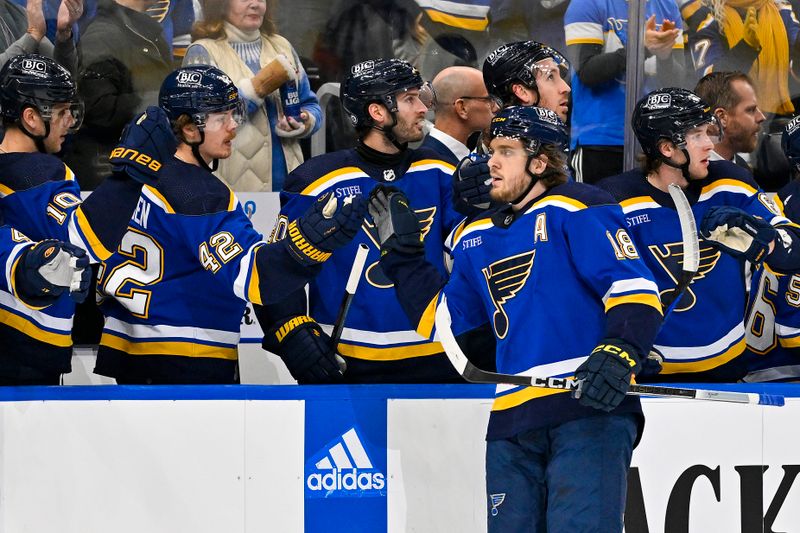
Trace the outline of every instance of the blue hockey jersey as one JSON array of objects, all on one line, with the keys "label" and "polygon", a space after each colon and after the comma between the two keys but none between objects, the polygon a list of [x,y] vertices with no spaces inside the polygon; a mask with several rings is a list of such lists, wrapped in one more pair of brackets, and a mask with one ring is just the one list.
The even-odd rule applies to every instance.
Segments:
[{"label": "blue hockey jersey", "polygon": [[215,176],[202,168],[173,158],[165,167],[157,185],[144,187],[136,210],[116,252],[102,264],[97,283],[100,307],[106,317],[95,372],[124,380],[187,383],[196,382],[227,383],[235,381],[240,325],[247,301],[260,304],[267,300],[266,294],[277,299],[304,285],[312,269],[304,269],[289,256],[282,245],[268,246],[251,224],[233,192]]},{"label": "blue hockey jersey", "polygon": [[[745,266],[743,261],[723,252],[701,238],[700,245],[700,267],[696,276],[664,323],[655,343],[665,360],[659,381],[736,381],[743,376],[742,361],[738,358],[745,350],[744,308],[746,303]],[[679,221],[670,195],[650,185],[641,171],[636,170],[603,180],[598,184],[613,194],[622,206],[629,231],[656,279],[662,297],[674,289],[681,271],[683,249]],[[708,175],[704,180],[691,181],[686,193],[698,225],[710,207],[725,205],[737,207],[777,225],[789,223],[760,189],[747,171],[728,161],[711,161]]]},{"label": "blue hockey jersey", "polygon": [[[800,379],[800,274],[783,275],[772,271],[768,265],[762,265],[752,276],[746,321],[747,350],[744,355],[746,374],[743,381],[754,382],[793,381]],[[774,200],[777,207],[790,219],[795,222],[800,221],[800,182],[794,180],[778,192]]]},{"label": "blue hockey jersey", "polygon": [[[508,209],[487,214],[467,224],[455,240],[453,272],[443,290],[431,303],[419,321],[418,332],[427,336],[435,332],[434,315],[444,296],[452,322],[452,334],[459,335],[488,322],[492,327],[497,342],[496,363],[498,372],[534,376],[570,377],[603,337],[621,338],[647,352],[660,322],[661,308],[656,283],[626,231],[621,210],[608,194],[594,187],[572,182],[551,189],[515,214]],[[520,432],[600,413],[596,410],[584,407],[563,391],[506,385],[498,385],[487,434],[489,439],[507,438]],[[639,412],[639,403],[636,397],[627,397],[616,412]]]},{"label": "blue hockey jersey", "polygon": [[[453,380],[459,378],[442,353],[441,343],[419,335],[406,316],[395,294],[393,284],[380,269],[380,243],[376,227],[367,221],[351,243],[336,252],[324,265],[320,273],[310,284],[308,297],[311,316],[329,333],[336,319],[347,279],[358,245],[364,242],[369,248],[365,272],[352,302],[338,350],[347,359],[348,369],[344,379],[354,382],[379,381],[385,382]],[[443,242],[460,217],[452,207],[451,179],[454,166],[442,160],[435,152],[425,149],[407,151],[396,166],[367,163],[355,149],[327,154],[311,159],[292,172],[281,195],[281,214],[273,239],[282,238],[288,221],[298,216],[321,194],[331,190],[339,198],[354,194],[368,195],[377,184],[382,182],[402,190],[408,197],[421,222],[426,258],[445,276]],[[304,314],[304,305],[298,314]]]},{"label": "blue hockey jersey", "polygon": [[[56,157],[36,152],[0,154],[0,215],[5,223],[35,241],[53,238],[69,242],[86,250],[93,263],[106,258],[111,254],[98,237],[81,206],[80,190],[72,171]],[[49,375],[71,372],[71,333],[75,308],[75,302],[65,292],[53,305],[37,311],[26,306],[5,289],[0,290],[0,375],[18,376],[20,366],[34,368]]]}]

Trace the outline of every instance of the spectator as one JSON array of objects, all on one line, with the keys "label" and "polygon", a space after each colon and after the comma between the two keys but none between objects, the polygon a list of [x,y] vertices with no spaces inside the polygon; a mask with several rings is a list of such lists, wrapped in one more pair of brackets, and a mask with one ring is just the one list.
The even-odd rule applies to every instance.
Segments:
[{"label": "spectator", "polygon": [[[247,101],[248,120],[237,133],[237,140],[231,157],[221,162],[217,175],[235,190],[247,192],[280,190],[287,174],[303,162],[303,156],[298,140],[309,136],[320,128],[321,112],[317,98],[311,89],[308,78],[292,45],[277,33],[265,0],[206,0],[203,7],[204,20],[194,25],[193,36],[196,40],[187,51],[183,65],[202,64],[215,65],[232,78]],[[298,119],[284,115],[279,88],[295,77],[301,111]]]},{"label": "spectator", "polygon": [[489,95],[484,84],[481,71],[472,67],[455,66],[444,69],[433,79],[432,86],[436,95],[434,127],[429,132],[422,146],[435,150],[445,160],[455,165],[469,154],[468,139],[472,133],[487,129],[494,113],[499,109],[495,99]]},{"label": "spectator", "polygon": [[53,58],[75,75],[77,67],[77,55],[72,34],[72,27],[83,12],[82,0],[62,0],[58,11],[56,40],[55,45],[45,36],[46,27],[41,0],[27,0],[26,10],[8,0],[0,0],[0,51],[0,68],[12,57],[27,53],[36,53]]},{"label": "spectator", "polygon": [[791,58],[797,51],[800,26],[789,3],[782,0],[723,0],[712,2],[694,0],[684,4],[681,11],[687,23],[688,42],[697,73],[703,75],[716,71],[740,71],[749,74],[760,100],[760,107],[767,113],[790,115],[794,110],[788,86],[789,82]]},{"label": "spectator", "polygon": [[93,189],[111,170],[108,158],[120,135],[125,124],[150,105],[155,105],[161,81],[171,70],[171,55],[160,24],[145,12],[154,0],[100,0],[95,18],[88,25],[79,43],[83,66],[79,81],[79,89],[87,110],[84,127],[75,138],[72,148],[65,157],[68,163],[76,170],[82,189]]},{"label": "spectator", "polygon": [[[586,0],[570,3],[565,16],[565,30],[568,56],[575,70],[572,78],[573,104],[571,119],[571,147],[573,151],[571,161],[576,180],[593,184],[602,178],[623,172],[623,160],[626,57],[625,44],[628,40],[628,3],[624,0]],[[666,85],[679,85],[683,67],[683,44],[680,15],[675,0],[647,0],[645,5],[646,21],[644,40],[647,57],[645,64],[645,87],[647,91]]]},{"label": "spectator", "polygon": [[739,154],[744,153],[749,154],[754,152],[765,116],[758,106],[755,90],[749,77],[741,72],[732,72],[718,71],[705,75],[697,84],[694,91],[702,99],[711,106],[712,113],[716,116],[724,134],[714,147],[712,157],[731,161],[751,172],[751,168],[747,161]]}]

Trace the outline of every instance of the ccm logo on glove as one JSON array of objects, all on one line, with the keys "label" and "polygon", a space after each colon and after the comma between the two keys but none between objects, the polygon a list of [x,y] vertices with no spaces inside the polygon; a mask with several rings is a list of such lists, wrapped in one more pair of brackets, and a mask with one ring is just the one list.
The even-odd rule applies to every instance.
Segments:
[{"label": "ccm logo on glove", "polygon": [[616,355],[627,362],[630,367],[635,367],[637,363],[626,351],[617,346],[609,344],[600,344],[592,351],[592,355],[597,352],[602,351]]}]

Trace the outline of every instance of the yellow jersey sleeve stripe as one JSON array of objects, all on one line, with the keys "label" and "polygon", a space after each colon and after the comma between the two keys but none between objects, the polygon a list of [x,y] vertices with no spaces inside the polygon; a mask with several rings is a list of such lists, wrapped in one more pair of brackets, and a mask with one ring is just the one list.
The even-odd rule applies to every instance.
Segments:
[{"label": "yellow jersey sleeve stripe", "polygon": [[344,167],[331,172],[320,177],[304,188],[300,194],[307,195],[319,187],[327,182],[335,179],[345,174],[356,173],[362,175],[364,174],[362,170],[356,167]]},{"label": "yellow jersey sleeve stripe", "polygon": [[123,352],[130,355],[170,355],[188,357],[196,357],[232,360],[238,360],[238,348],[223,347],[191,342],[134,342],[104,331],[100,344]]},{"label": "yellow jersey sleeve stripe", "polygon": [[646,203],[654,203],[653,197],[649,196],[639,196],[620,201],[619,203],[623,208],[628,207],[639,204]]},{"label": "yellow jersey sleeve stripe", "polygon": [[500,411],[516,407],[528,401],[556,394],[562,394],[569,391],[529,387],[526,387],[519,390],[496,398],[491,409],[493,411]]},{"label": "yellow jersey sleeve stripe", "polygon": [[751,195],[757,193],[757,190],[745,182],[733,179],[719,179],[701,189],[701,195],[707,194],[721,188],[730,188],[741,189],[744,193],[745,191]]},{"label": "yellow jersey sleeve stripe", "polygon": [[427,166],[431,165],[443,167],[452,173],[455,169],[455,166],[445,161],[436,159],[425,159],[414,162],[410,165],[409,169],[415,169],[422,166]]},{"label": "yellow jersey sleeve stripe", "polygon": [[101,242],[93,230],[88,220],[80,207],[75,212],[75,218],[78,227],[83,234],[87,244],[91,249],[95,256],[102,260],[108,259],[113,254]]},{"label": "yellow jersey sleeve stripe", "polygon": [[746,347],[746,338],[742,339],[720,354],[716,356],[697,361],[685,362],[673,362],[665,361],[662,365],[662,374],[690,373],[707,371],[720,366],[732,360],[742,354]]},{"label": "yellow jersey sleeve stripe", "polygon": [[427,306],[420,319],[420,321],[416,330],[422,337],[429,338],[431,337],[435,319],[435,313],[440,292],[437,292]]},{"label": "yellow jersey sleeve stripe", "polygon": [[6,185],[0,184],[0,197],[9,195],[14,194],[15,191]]},{"label": "yellow jersey sleeve stripe", "polygon": [[258,305],[262,305],[260,286],[260,280],[258,271],[257,256],[258,252],[261,247],[260,246],[253,251],[253,257],[251,261],[251,265],[248,283],[247,284],[248,289],[247,290],[248,300],[253,303]]},{"label": "yellow jersey sleeve stripe", "polygon": [[579,210],[587,208],[585,204],[571,197],[560,195],[551,195],[553,196],[548,196],[534,203],[532,207],[527,211],[529,212],[534,209],[550,205],[567,209],[571,211],[575,210]]},{"label": "yellow jersey sleeve stripe", "polygon": [[70,169],[70,167],[65,164],[65,180],[68,181],[73,181],[75,180],[75,176],[74,172]]},{"label": "yellow jersey sleeve stripe", "polygon": [[380,348],[368,347],[342,343],[338,344],[338,350],[340,354],[350,357],[359,359],[375,361],[388,361],[440,354],[444,351],[442,345],[438,342],[434,342],[416,345],[385,348]]},{"label": "yellow jersey sleeve stripe", "polygon": [[71,334],[62,334],[50,332],[39,327],[34,323],[14,313],[0,309],[0,320],[6,325],[32,338],[41,342],[60,347],[68,347],[72,346]]},{"label": "yellow jersey sleeve stripe", "polygon": [[605,312],[607,312],[614,307],[625,304],[640,304],[649,306],[657,309],[660,314],[663,314],[662,307],[659,297],[651,293],[635,293],[607,298],[605,305]]},{"label": "yellow jersey sleeve stripe", "polygon": [[603,45],[604,43],[603,38],[589,38],[583,37],[585,38],[577,38],[571,39],[566,41],[566,45],[571,46],[569,45],[592,44],[596,44]]},{"label": "yellow jersey sleeve stripe", "polygon": [[231,212],[232,210],[233,212],[236,207],[237,203],[237,198],[234,192],[234,191],[229,188],[229,201],[227,211]]},{"label": "yellow jersey sleeve stripe", "polygon": [[162,194],[156,189],[148,185],[143,186],[147,191],[150,194],[158,200],[162,204],[161,206],[167,213],[174,214],[175,212],[174,208],[173,208]]}]

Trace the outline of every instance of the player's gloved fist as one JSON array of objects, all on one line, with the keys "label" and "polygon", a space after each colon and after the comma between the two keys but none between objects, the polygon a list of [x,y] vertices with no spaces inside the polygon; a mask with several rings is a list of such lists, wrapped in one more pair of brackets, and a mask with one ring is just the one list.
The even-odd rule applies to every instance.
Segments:
[{"label": "player's gloved fist", "polygon": [[474,214],[476,210],[486,210],[490,204],[491,178],[488,163],[489,157],[471,154],[459,162],[453,175],[453,200],[456,211],[467,216]]},{"label": "player's gloved fist", "polygon": [[367,208],[365,199],[361,195],[347,197],[340,202],[330,191],[319,197],[303,216],[289,224],[287,238],[283,241],[292,255],[303,265],[312,265],[321,263],[328,259],[334,250],[348,244],[360,230]]},{"label": "player's gloved fist", "polygon": [[636,375],[637,381],[643,381],[657,377],[663,369],[663,364],[664,358],[662,353],[654,347],[652,347],[647,357],[643,358],[641,361],[641,369]]},{"label": "player's gloved fist", "polygon": [[16,271],[15,282],[18,293],[23,300],[34,306],[42,306],[50,304],[67,289],[74,301],[81,302],[86,298],[91,280],[92,271],[89,267],[89,259],[84,250],[71,244],[55,240],[44,240],[25,250],[22,255]]},{"label": "player's gloved fist", "polygon": [[581,388],[575,395],[582,405],[606,411],[612,411],[621,403],[630,386],[632,375],[637,374],[641,367],[634,349],[629,345],[619,339],[605,339],[596,347],[585,362],[578,367],[575,374],[576,379],[581,380]]},{"label": "player's gloved fist", "polygon": [[145,112],[135,118],[125,126],[118,145],[111,153],[109,160],[115,172],[123,172],[131,178],[144,184],[154,184],[157,180],[165,162],[173,157],[177,147],[177,140],[173,132],[168,118],[164,110],[156,106],[149,106]]},{"label": "player's gloved fist", "polygon": [[381,245],[381,255],[385,254],[392,250],[411,255],[421,253],[425,250],[419,220],[415,212],[409,204],[408,198],[397,188],[383,185],[379,185],[370,193],[368,210],[377,228],[379,238]]},{"label": "player's gloved fist", "polygon": [[700,230],[701,236],[711,242],[724,251],[736,257],[743,257],[754,264],[758,264],[765,259],[769,252],[769,246],[776,237],[776,230],[765,220],[755,217],[740,209],[729,206],[718,206],[710,208],[701,221]]},{"label": "player's gloved fist", "polygon": [[295,316],[277,326],[266,334],[262,345],[266,350],[276,353],[282,358],[293,378],[301,384],[316,384],[327,383],[340,380],[346,368],[345,360],[336,353],[330,338],[310,316]]}]

